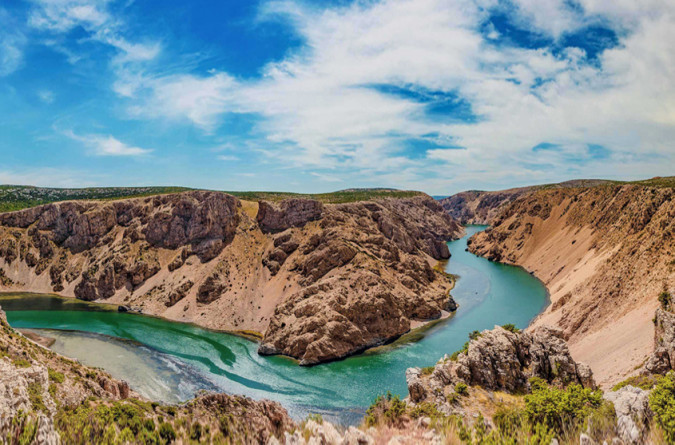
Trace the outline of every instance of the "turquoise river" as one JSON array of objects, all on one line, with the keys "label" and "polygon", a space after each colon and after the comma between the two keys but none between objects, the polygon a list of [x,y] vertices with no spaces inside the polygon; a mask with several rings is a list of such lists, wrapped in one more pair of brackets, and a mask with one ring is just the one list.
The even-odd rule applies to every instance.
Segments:
[{"label": "turquoise river", "polygon": [[193,325],[167,321],[159,318],[118,312],[104,305],[94,305],[75,300],[35,294],[0,297],[0,303],[12,327],[32,330],[56,339],[51,349],[89,365],[104,368],[114,376],[127,381],[136,391],[151,399],[174,403],[189,399],[201,390],[218,391],[276,400],[282,403],[294,417],[299,418],[309,413],[319,413],[341,423],[357,423],[366,408],[377,395],[388,391],[403,396],[407,394],[405,371],[408,367],[432,365],[443,356],[461,348],[469,332],[509,323],[524,328],[547,305],[547,292],[542,283],[521,268],[489,262],[466,251],[467,239],[485,226],[468,226],[466,237],[448,243],[452,256],[446,267],[447,272],[460,276],[452,293],[459,306],[455,315],[421,331],[406,336],[393,343],[344,360],[312,367],[300,367],[292,360],[282,357],[263,357],[256,354],[257,344],[241,337],[206,330]]}]

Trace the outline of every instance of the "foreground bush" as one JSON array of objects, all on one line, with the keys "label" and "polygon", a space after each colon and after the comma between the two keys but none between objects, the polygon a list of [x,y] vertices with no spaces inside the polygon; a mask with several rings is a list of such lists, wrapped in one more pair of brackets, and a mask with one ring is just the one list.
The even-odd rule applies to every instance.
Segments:
[{"label": "foreground bush", "polygon": [[665,376],[659,379],[656,385],[650,394],[649,399],[649,405],[654,414],[654,418],[656,423],[663,431],[666,438],[669,443],[675,443],[675,374],[671,371]]}]

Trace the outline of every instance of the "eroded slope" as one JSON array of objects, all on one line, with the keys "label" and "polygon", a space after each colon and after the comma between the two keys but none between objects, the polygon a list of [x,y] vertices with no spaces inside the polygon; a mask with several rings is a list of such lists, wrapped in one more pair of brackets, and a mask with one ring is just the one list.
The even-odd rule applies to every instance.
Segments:
[{"label": "eroded slope", "polygon": [[551,304],[533,325],[551,324],[562,328],[575,358],[590,364],[600,384],[607,385],[620,379],[642,363],[651,349],[653,330],[652,319],[660,290],[675,286],[675,208],[673,188],[629,184],[625,185],[604,185],[586,188],[562,188],[538,190],[522,197],[506,207],[493,221],[493,228],[476,235],[470,242],[470,251],[493,260],[522,265],[544,281],[551,293]]}]

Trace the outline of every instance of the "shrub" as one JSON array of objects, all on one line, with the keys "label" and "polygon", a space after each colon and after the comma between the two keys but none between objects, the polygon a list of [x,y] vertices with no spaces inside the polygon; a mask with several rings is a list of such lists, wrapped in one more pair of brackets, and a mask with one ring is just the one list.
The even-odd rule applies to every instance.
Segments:
[{"label": "shrub", "polygon": [[42,395],[43,390],[42,386],[39,382],[35,381],[28,384],[28,393],[29,399],[34,409],[39,411],[48,412],[43,400]]},{"label": "shrub", "polygon": [[432,403],[428,402],[423,402],[418,404],[411,410],[410,415],[414,419],[422,417],[428,417],[434,419],[442,418],[444,415],[438,410],[436,405]]},{"label": "shrub", "polygon": [[502,328],[513,333],[519,333],[520,331],[514,324],[510,323],[508,324],[502,325]]},{"label": "shrub", "polygon": [[462,349],[459,350],[455,352],[451,355],[450,360],[455,361],[457,360],[459,355],[468,351],[469,346],[469,342],[465,342],[462,348]]},{"label": "shrub", "polygon": [[658,295],[658,300],[661,305],[662,309],[667,310],[669,309],[672,299],[670,292],[669,292],[665,289]]},{"label": "shrub", "polygon": [[657,424],[663,430],[669,444],[675,442],[675,374],[671,371],[665,376],[661,377],[649,396],[649,405],[654,414],[654,417]]},{"label": "shrub", "polygon": [[421,370],[421,374],[424,375],[431,375],[433,372],[435,368],[434,366],[429,366],[427,367],[423,367]]},{"label": "shrub", "polygon": [[200,441],[203,433],[202,427],[200,423],[197,422],[192,425],[190,432],[190,439],[196,441]]},{"label": "shrub", "polygon": [[465,383],[461,382],[460,382],[455,385],[454,389],[457,394],[464,395],[468,395],[468,387]]},{"label": "shrub", "polygon": [[406,410],[406,403],[402,401],[398,395],[393,395],[388,391],[386,395],[378,396],[368,409],[366,413],[365,421],[367,426],[375,426],[383,422],[389,425],[399,424]]},{"label": "shrub", "polygon": [[476,330],[475,330],[470,333],[469,334],[469,339],[471,340],[475,340],[482,336],[481,335],[480,331]]},{"label": "shrub", "polygon": [[645,390],[649,390],[653,388],[656,384],[658,380],[658,377],[653,375],[639,375],[635,376],[632,376],[621,382],[616,384],[612,389],[612,391],[617,391],[622,388],[629,385]]},{"label": "shrub", "polygon": [[499,432],[507,436],[511,437],[515,436],[517,431],[521,430],[525,424],[525,414],[522,409],[512,408],[498,408],[493,416],[493,421]]},{"label": "shrub", "polygon": [[59,384],[64,382],[65,378],[64,374],[60,372],[58,372],[48,367],[48,371],[49,379],[54,382]]},{"label": "shrub", "polygon": [[159,428],[159,433],[160,437],[168,443],[174,442],[176,438],[176,434],[174,429],[171,424],[167,423],[162,423]]},{"label": "shrub", "polygon": [[31,363],[27,360],[22,358],[18,358],[18,359],[13,360],[13,364],[17,367],[22,368],[26,368],[31,366]]},{"label": "shrub", "polygon": [[532,390],[532,394],[525,396],[525,413],[531,424],[540,423],[559,433],[563,433],[565,429],[569,429],[579,425],[596,409],[603,405],[602,392],[584,388],[578,384],[572,384],[563,390],[548,385],[542,379],[534,378],[530,380]]}]

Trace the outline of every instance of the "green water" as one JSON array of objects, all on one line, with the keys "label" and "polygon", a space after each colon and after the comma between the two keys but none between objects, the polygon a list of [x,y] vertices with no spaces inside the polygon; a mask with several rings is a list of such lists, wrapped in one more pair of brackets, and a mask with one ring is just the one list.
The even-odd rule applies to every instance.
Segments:
[{"label": "green water", "polygon": [[387,346],[343,360],[313,367],[300,367],[292,360],[281,357],[261,357],[256,352],[257,344],[236,336],[209,331],[198,327],[135,314],[120,313],[104,308],[92,310],[92,304],[38,295],[19,298],[0,298],[0,302],[13,327],[57,330],[42,333],[58,338],[52,349],[93,366],[101,366],[146,396],[165,401],[186,400],[200,389],[215,390],[280,401],[296,417],[315,411],[346,423],[356,421],[375,397],[389,390],[402,396],[406,395],[405,371],[408,367],[432,365],[442,356],[461,348],[469,332],[508,323],[524,328],[547,304],[546,288],[522,268],[492,263],[465,251],[467,238],[484,226],[468,226],[467,237],[448,243],[452,256],[445,270],[460,276],[452,294],[460,306],[454,316],[438,323],[420,335],[413,335]]}]

